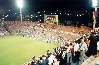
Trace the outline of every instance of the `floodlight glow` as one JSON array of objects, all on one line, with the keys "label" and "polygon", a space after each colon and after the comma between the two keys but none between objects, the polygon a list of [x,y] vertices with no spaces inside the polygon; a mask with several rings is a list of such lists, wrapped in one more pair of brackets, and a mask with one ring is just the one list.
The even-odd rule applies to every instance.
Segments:
[{"label": "floodlight glow", "polygon": [[23,8],[23,2],[24,4],[23,0],[15,0],[17,1],[17,5],[19,8]]},{"label": "floodlight glow", "polygon": [[24,0],[16,0],[16,2],[19,9],[20,7],[20,11],[21,23],[22,21],[22,9],[24,5]]},{"label": "floodlight glow", "polygon": [[96,0],[92,0],[92,5],[93,7],[97,7],[98,3],[98,1]]}]

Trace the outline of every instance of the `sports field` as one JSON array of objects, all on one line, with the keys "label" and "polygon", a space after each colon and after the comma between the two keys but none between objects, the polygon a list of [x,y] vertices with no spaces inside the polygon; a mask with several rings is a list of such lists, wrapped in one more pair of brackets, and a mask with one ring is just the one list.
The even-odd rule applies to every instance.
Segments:
[{"label": "sports field", "polygon": [[42,55],[43,54],[45,54],[47,50],[51,50],[51,52],[53,48],[57,47],[57,45],[51,44],[50,44],[43,42],[39,41],[24,37],[18,36],[7,36],[9,37],[1,38],[0,39],[0,65],[22,65],[23,63],[28,61],[34,56],[38,57]]}]

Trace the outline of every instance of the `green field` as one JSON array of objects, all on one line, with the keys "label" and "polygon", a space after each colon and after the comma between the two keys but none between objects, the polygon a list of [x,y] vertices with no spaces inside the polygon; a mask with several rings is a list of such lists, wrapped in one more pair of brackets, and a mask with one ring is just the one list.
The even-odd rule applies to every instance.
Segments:
[{"label": "green field", "polygon": [[50,44],[43,42],[39,41],[24,37],[18,36],[7,36],[9,37],[1,38],[0,39],[0,65],[22,65],[23,63],[28,61],[34,56],[38,57],[42,55],[43,54],[45,54],[47,50],[51,50],[56,47],[57,47],[57,45],[51,44]]}]

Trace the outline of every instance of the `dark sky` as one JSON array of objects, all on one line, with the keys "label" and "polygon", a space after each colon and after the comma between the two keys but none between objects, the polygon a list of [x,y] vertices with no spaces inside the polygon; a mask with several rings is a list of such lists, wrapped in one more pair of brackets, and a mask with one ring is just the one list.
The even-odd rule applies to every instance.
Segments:
[{"label": "dark sky", "polygon": [[41,2],[42,6],[44,6],[47,7],[45,6],[52,7],[80,7],[78,6],[83,7],[87,6],[86,5],[86,0],[85,1],[83,0],[44,0],[40,1],[36,1],[36,2],[39,7]]},{"label": "dark sky", "polygon": [[[62,8],[60,7],[69,8],[82,8],[80,7],[86,8],[91,5],[88,3],[92,0],[25,0],[25,7],[28,8]],[[16,7],[15,2],[15,0],[0,0],[0,7],[11,8],[12,8]]]},{"label": "dark sky", "polygon": [[[37,7],[50,7],[50,8],[54,7],[52,8],[57,7],[68,7],[66,8],[73,7],[73,8],[76,7],[74,8],[87,7],[89,5],[89,1],[87,0],[29,0],[31,1],[30,4],[32,4],[32,2],[36,8]],[[33,3],[33,2],[34,2],[35,3]]]}]

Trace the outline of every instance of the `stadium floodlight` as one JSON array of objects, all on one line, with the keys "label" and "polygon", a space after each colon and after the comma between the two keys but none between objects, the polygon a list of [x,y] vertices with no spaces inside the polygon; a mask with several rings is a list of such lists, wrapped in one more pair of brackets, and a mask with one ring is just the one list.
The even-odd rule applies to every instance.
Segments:
[{"label": "stadium floodlight", "polygon": [[93,13],[93,21],[94,19],[93,25],[93,29],[95,29],[95,27],[97,20],[96,22],[97,14],[97,8],[99,8],[99,3],[98,5],[99,1],[99,0],[92,0],[92,7],[96,8],[95,9],[95,11]]},{"label": "stadium floodlight", "polygon": [[20,7],[20,11],[21,23],[22,21],[22,9],[24,4],[24,0],[16,0],[16,2],[19,9]]},{"label": "stadium floodlight", "polygon": [[23,0],[16,0],[17,4],[18,7],[22,9],[23,7]]},{"label": "stadium floodlight", "polygon": [[92,0],[92,7],[97,7],[98,3],[98,1],[96,0]]}]

